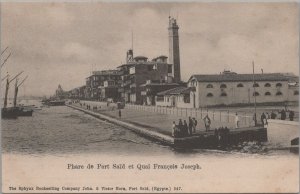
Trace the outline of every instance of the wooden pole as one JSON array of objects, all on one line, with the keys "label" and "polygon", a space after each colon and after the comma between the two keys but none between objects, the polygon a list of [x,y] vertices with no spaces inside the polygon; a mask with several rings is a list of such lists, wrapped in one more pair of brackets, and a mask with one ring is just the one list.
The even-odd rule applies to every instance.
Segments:
[{"label": "wooden pole", "polygon": [[9,85],[9,77],[8,75],[7,79],[5,92],[4,105],[4,106],[2,107],[7,108],[7,100]]},{"label": "wooden pole", "polygon": [[18,88],[18,78],[16,78],[15,84],[15,88],[14,99],[13,104],[15,108],[17,104],[17,100]]},{"label": "wooden pole", "polygon": [[252,62],[253,68],[253,81],[254,95],[254,117],[255,127],[257,125],[256,112],[256,89],[255,85],[254,72],[254,61]]}]

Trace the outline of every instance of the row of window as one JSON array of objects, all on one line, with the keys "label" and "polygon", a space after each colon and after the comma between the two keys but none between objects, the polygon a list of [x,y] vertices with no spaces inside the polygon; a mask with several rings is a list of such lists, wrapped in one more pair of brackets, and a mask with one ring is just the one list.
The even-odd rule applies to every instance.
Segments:
[{"label": "row of window", "polygon": [[[227,85],[226,84],[222,84],[221,83],[220,88],[227,88]],[[264,87],[271,87],[271,84],[270,83],[266,83],[265,85],[264,83]],[[213,88],[213,85],[211,84],[209,84],[205,87],[208,88]],[[237,87],[243,87],[245,86],[241,83],[237,84]],[[254,87],[260,87],[258,83],[254,83],[253,86]],[[276,86],[277,87],[282,87],[282,84],[281,83],[277,83]]]},{"label": "row of window", "polygon": [[[227,95],[227,93],[225,92],[223,92],[219,95],[222,97],[228,96]],[[282,92],[279,91],[274,95],[279,96],[283,95]],[[260,96],[259,92],[253,92],[253,96]],[[271,96],[271,93],[269,92],[265,92],[265,94],[263,95],[267,96]],[[213,97],[213,94],[211,93],[209,93],[205,96],[209,97]],[[300,92],[296,91],[295,90],[294,95],[299,95],[299,93]]]}]

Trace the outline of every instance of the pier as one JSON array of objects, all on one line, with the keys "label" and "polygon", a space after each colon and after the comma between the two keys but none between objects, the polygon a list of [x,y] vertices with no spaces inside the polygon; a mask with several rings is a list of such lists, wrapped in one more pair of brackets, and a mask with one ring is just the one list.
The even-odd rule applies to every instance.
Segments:
[{"label": "pier", "polygon": [[[197,128],[197,132],[191,136],[183,137],[172,137],[171,132],[171,122],[169,129],[161,128],[156,127],[154,123],[151,125],[147,125],[132,117],[130,119],[122,118],[118,118],[116,112],[118,111],[102,111],[90,110],[81,107],[75,104],[67,104],[68,107],[81,111],[94,117],[99,119],[104,120],[123,127],[132,131],[146,138],[148,138],[160,143],[168,145],[173,147],[184,148],[215,148],[223,145],[232,144],[237,144],[242,142],[251,141],[267,141],[267,133],[265,127],[245,127],[236,129],[230,128],[229,133],[225,136],[220,137],[216,137],[215,131],[213,130],[206,131],[202,129]],[[125,110],[121,110],[124,112],[122,114],[124,115]],[[158,122],[154,121],[156,123]]]}]

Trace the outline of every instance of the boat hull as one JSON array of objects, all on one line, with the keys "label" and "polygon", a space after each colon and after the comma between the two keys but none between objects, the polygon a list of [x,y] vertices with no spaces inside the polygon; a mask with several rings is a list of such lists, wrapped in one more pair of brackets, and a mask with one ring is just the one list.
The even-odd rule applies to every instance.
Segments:
[{"label": "boat hull", "polygon": [[20,117],[25,116],[32,116],[33,112],[33,110],[27,110],[20,108],[22,109],[18,109],[18,114],[17,112],[18,116],[22,116]]},{"label": "boat hull", "polygon": [[1,118],[4,119],[16,119],[18,116],[18,109],[16,108],[2,108],[1,111]]},{"label": "boat hull", "polygon": [[51,101],[47,104],[50,106],[64,106],[65,105],[65,101]]}]

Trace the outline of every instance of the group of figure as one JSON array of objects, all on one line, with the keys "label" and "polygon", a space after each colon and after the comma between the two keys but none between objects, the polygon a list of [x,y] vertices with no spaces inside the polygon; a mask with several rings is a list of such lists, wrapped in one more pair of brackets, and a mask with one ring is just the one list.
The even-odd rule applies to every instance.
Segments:
[{"label": "group of figure", "polygon": [[[268,125],[268,119],[275,119],[277,118],[277,114],[273,111],[271,111],[270,115],[267,111],[266,113],[263,112],[261,116],[261,123],[264,125]],[[283,108],[280,112],[279,110],[278,112],[280,115],[280,120],[286,120],[287,116],[287,110],[286,112]],[[288,116],[290,121],[293,121],[294,119],[295,114],[294,111],[290,110],[292,111],[288,111],[289,112]]]},{"label": "group of figure", "polygon": [[183,137],[191,135],[196,132],[197,120],[194,118],[189,117],[188,124],[185,119],[182,123],[182,119],[179,119],[178,125],[176,125],[175,121],[173,121],[172,130],[172,136],[177,137]]},{"label": "group of figure", "polygon": [[[280,112],[279,110],[280,115],[280,119],[282,120],[286,120],[287,114],[287,110],[286,112],[283,108]],[[289,112],[288,110],[289,114],[288,116],[290,121],[293,121],[294,119],[295,114],[294,111],[290,110]],[[276,117],[275,118],[276,120]]]}]

